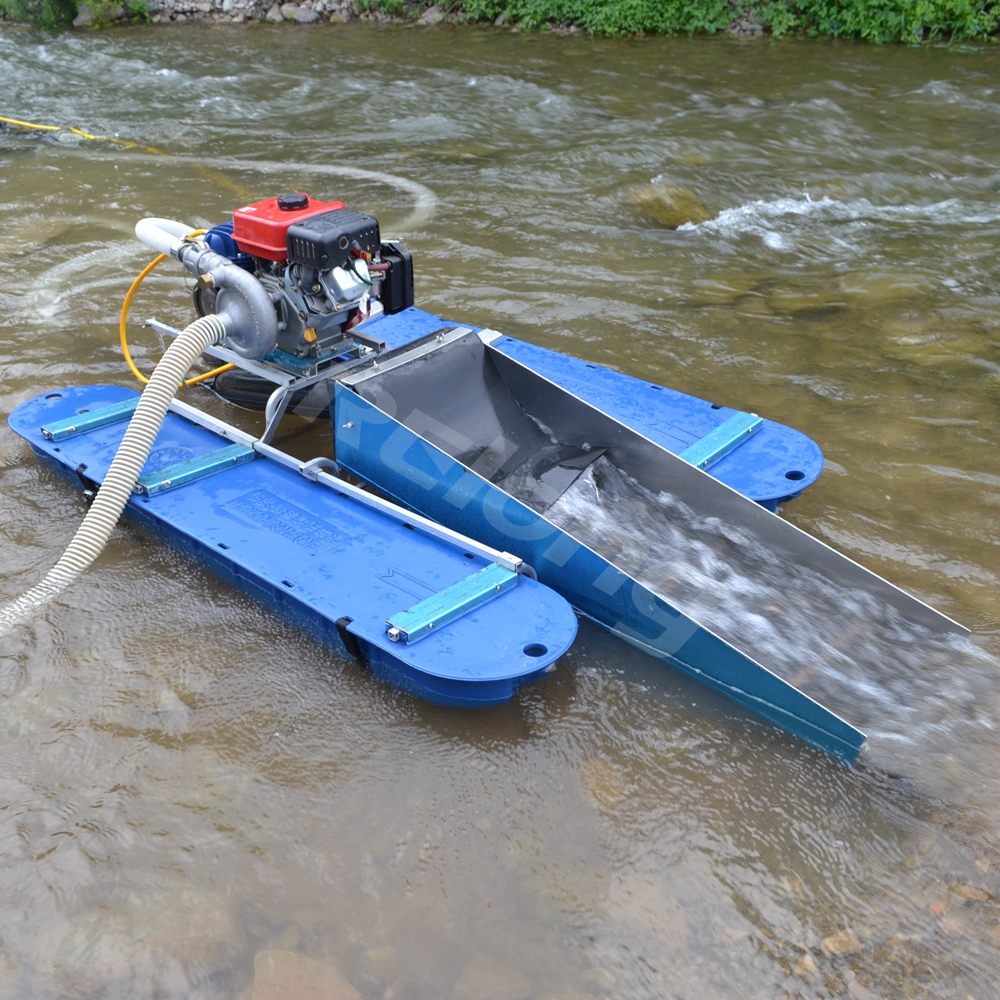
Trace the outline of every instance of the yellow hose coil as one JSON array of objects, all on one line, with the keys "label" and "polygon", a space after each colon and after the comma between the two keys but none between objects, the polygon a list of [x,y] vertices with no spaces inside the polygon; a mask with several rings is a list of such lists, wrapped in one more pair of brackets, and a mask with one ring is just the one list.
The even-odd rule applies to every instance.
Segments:
[{"label": "yellow hose coil", "polygon": [[[127,341],[126,326],[128,313],[133,297],[144,279],[161,263],[168,258],[166,254],[160,254],[141,271],[131,285],[124,300],[120,315],[119,330],[120,343],[123,355],[131,371],[140,382],[148,383],[149,379],[139,371],[131,355]],[[232,369],[234,364],[226,364],[187,380],[183,383],[189,387]],[[201,235],[205,230],[197,230],[188,235]]]}]

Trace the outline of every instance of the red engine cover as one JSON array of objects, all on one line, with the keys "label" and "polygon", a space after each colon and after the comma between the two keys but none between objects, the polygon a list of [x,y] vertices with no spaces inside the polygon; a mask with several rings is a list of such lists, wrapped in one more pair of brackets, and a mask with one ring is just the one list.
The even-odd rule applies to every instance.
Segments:
[{"label": "red engine cover", "polygon": [[[287,257],[287,230],[291,225],[308,217],[332,210],[345,208],[344,202],[336,201],[326,203],[317,201],[307,197],[306,207],[290,209],[279,207],[279,196],[236,209],[233,214],[235,242],[241,251],[275,261],[284,261]],[[280,196],[284,201],[289,196]]]}]

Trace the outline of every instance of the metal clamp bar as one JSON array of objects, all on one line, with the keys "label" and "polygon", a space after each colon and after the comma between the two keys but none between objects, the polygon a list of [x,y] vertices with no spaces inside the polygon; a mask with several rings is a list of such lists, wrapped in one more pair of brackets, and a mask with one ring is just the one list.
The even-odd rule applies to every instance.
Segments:
[{"label": "metal clamp bar", "polygon": [[763,424],[763,419],[754,414],[740,411],[735,414],[683,451],[678,457],[703,471],[728,454],[761,428]]},{"label": "metal clamp bar", "polygon": [[131,418],[138,403],[140,396],[132,398],[104,407],[45,425],[40,428],[43,437],[52,441],[59,441],[94,430],[100,427]]},{"label": "metal clamp bar", "polygon": [[165,492],[188,484],[209,475],[257,458],[254,449],[243,444],[232,444],[222,448],[183,462],[173,464],[139,477],[133,489],[135,493],[148,496]]},{"label": "metal clamp bar", "polygon": [[518,582],[518,574],[495,563],[457,582],[406,610],[395,614],[387,622],[387,636],[392,642],[410,643],[418,640],[514,587]]},{"label": "metal clamp bar", "polygon": [[448,330],[443,330],[426,342],[415,348],[398,353],[394,352],[391,357],[382,361],[375,361],[369,369],[340,380],[346,386],[353,388],[368,378],[389,371],[423,356],[439,348],[462,338],[472,332],[472,328],[459,326]]}]

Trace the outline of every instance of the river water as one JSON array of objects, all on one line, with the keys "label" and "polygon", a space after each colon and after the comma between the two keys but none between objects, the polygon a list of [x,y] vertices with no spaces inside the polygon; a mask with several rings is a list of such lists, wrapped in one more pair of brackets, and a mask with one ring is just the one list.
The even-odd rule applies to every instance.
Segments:
[{"label": "river water", "polygon": [[[503,707],[475,714],[432,707],[383,686],[159,542],[124,527],[87,575],[0,649],[0,997],[307,997],[306,986],[268,992],[264,966],[282,960],[315,984],[339,971],[366,1000],[569,998],[994,998],[1000,974],[999,434],[1000,51],[761,40],[601,40],[472,29],[199,27],[190,25],[41,36],[17,28],[0,31],[3,115],[132,140],[141,147],[0,132],[0,411],[47,389],[87,381],[131,382],[117,349],[117,309],[148,254],[130,235],[144,213],[212,224],[244,202],[299,188],[376,214],[386,234],[404,234],[415,258],[419,305],[793,425],[817,440],[828,459],[823,477],[781,515],[973,628],[970,642],[924,654],[906,637],[905,667],[855,696],[874,727],[891,718],[902,767],[845,769],[588,624],[557,670]],[[10,599],[37,581],[69,540],[85,509],[80,494],[39,463],[4,424],[0,430],[0,598]],[[652,184],[686,188],[703,202],[708,221],[671,231],[634,197]],[[143,287],[134,311],[183,324],[191,315],[182,279],[166,264]],[[326,449],[329,426],[291,419],[283,445],[304,455]],[[251,429],[256,418],[193,390],[188,398]],[[143,365],[160,349],[135,323],[132,338]]]}]

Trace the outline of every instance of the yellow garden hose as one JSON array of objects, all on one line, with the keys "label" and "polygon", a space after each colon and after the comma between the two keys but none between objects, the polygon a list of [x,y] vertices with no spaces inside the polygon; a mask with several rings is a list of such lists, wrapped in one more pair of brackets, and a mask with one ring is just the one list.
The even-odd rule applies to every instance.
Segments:
[{"label": "yellow garden hose", "polygon": [[14,119],[4,117],[0,117],[2,122],[32,129],[48,131],[61,131],[63,127],[55,126],[50,126],[26,122]]},{"label": "yellow garden hose", "polygon": [[[120,342],[124,358],[130,369],[137,379],[143,383],[148,383],[149,379],[140,372],[133,359],[127,341],[126,326],[128,313],[133,297],[144,279],[161,263],[167,259],[167,255],[161,253],[140,272],[130,287],[124,300],[120,315],[119,330]],[[185,380],[184,384],[190,387],[224,372],[231,370],[235,366],[231,364],[226,364],[200,375]],[[205,230],[196,230],[189,235],[200,235]]]},{"label": "yellow garden hose", "polygon": [[57,126],[37,124],[0,116],[0,122],[34,130],[56,132],[67,131],[89,140],[106,141],[129,148],[143,149],[147,152],[161,156],[169,156],[169,154],[150,146],[146,146],[136,142],[107,136],[94,135],[74,127]]}]

